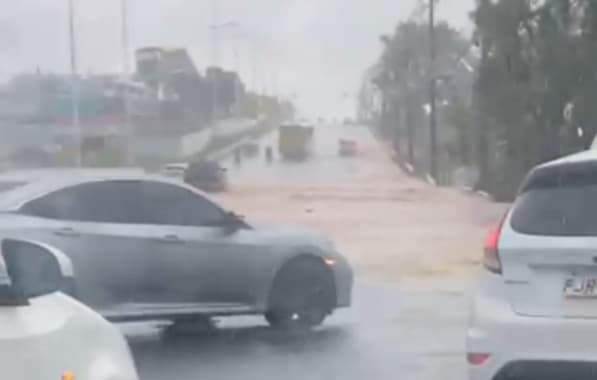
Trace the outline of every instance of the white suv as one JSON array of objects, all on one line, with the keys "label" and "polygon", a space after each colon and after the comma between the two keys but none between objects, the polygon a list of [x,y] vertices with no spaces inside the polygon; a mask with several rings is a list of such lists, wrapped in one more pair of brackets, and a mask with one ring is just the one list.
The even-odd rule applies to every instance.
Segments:
[{"label": "white suv", "polygon": [[117,329],[92,310],[61,292],[73,278],[72,264],[62,252],[43,244],[18,240],[5,239],[0,242],[0,379],[55,380],[138,380],[133,360],[125,340]]},{"label": "white suv", "polygon": [[587,151],[538,166],[528,174],[512,207],[498,226],[487,237],[483,263],[485,268],[472,298],[470,319],[467,334],[467,354],[470,378],[474,380],[509,379],[597,379],[597,151]]}]

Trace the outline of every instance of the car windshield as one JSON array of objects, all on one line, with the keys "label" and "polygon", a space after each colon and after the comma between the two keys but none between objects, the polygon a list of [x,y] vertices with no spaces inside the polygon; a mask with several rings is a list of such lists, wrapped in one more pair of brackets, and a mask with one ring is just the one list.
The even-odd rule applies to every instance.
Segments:
[{"label": "car windshield", "polygon": [[[302,379],[459,379],[482,380],[554,377],[597,372],[597,239],[597,0],[0,0],[0,239],[23,239],[43,246],[70,268],[66,279],[37,286],[47,294],[23,292],[17,279],[0,292],[0,305],[32,304],[0,328],[1,370],[22,352],[31,352],[23,371],[0,378],[84,380],[98,362],[111,369],[129,361],[139,376],[113,375],[128,380],[274,378]],[[53,323],[63,329],[51,337],[41,334],[50,326],[25,315],[38,307],[35,298],[47,296],[50,308],[82,316],[81,323]],[[41,332],[34,348],[11,337]],[[119,344],[104,347],[110,336],[125,340],[131,351],[123,353]],[[57,341],[80,345],[67,352],[54,348]],[[32,260],[44,250],[30,249]],[[47,278],[60,276],[54,267]]]}]

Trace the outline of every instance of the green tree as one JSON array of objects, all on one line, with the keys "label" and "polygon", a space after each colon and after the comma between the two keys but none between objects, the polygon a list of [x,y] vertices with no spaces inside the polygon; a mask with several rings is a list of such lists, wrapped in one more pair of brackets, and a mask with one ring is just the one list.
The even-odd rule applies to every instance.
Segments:
[{"label": "green tree", "polygon": [[[425,24],[409,21],[398,24],[392,36],[381,36],[383,50],[377,66],[379,72],[374,82],[380,91],[384,105],[381,120],[381,135],[388,139],[393,138],[396,151],[405,152],[405,159],[422,167],[421,162],[428,154],[427,140],[428,128],[428,120],[424,110],[429,101],[430,67],[429,40],[429,27]],[[458,70],[462,70],[459,60],[470,51],[470,42],[447,23],[437,23],[436,28],[436,54],[435,71],[438,81],[439,103],[456,91],[470,92],[470,86],[458,88],[460,82],[452,80]]]},{"label": "green tree", "polygon": [[[511,195],[525,172],[533,165],[586,147],[597,131],[597,108],[593,105],[597,90],[597,52],[595,48],[597,32],[597,3],[593,0],[501,0],[497,1],[479,0],[472,17],[475,22],[477,40],[485,53],[480,66],[475,87],[478,109],[485,121],[486,134],[494,137],[493,144],[503,147],[496,176],[501,173],[505,176],[494,183],[502,183],[502,187],[490,190]],[[570,116],[565,118],[566,109],[570,110]]]}]

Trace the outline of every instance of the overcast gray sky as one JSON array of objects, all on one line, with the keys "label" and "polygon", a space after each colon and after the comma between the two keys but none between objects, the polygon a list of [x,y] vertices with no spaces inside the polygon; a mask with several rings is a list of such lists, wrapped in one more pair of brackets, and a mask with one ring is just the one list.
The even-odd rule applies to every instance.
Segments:
[{"label": "overcast gray sky", "polygon": [[[220,32],[219,62],[229,68],[235,68],[234,47],[239,51],[239,70],[248,84],[271,92],[275,90],[284,95],[296,93],[300,112],[307,116],[341,116],[351,112],[354,107],[353,101],[341,99],[344,92],[355,95],[363,70],[371,64],[380,53],[379,35],[391,32],[398,21],[407,18],[417,0],[218,0],[217,5],[217,22],[236,21],[239,25],[238,29],[229,28]],[[38,67],[45,71],[67,72],[69,68],[67,21],[67,0],[0,0],[0,78],[6,78],[15,72],[33,70]],[[198,67],[202,69],[212,61],[209,26],[213,18],[213,0],[128,0],[130,12],[130,35],[132,48],[148,45],[188,47]],[[75,0],[78,55],[82,73],[119,71],[122,66],[120,30],[120,0]],[[457,27],[470,32],[471,27],[468,15],[475,0],[441,0],[438,9],[438,18],[447,20]],[[257,77],[253,81],[252,66],[257,63]]]}]

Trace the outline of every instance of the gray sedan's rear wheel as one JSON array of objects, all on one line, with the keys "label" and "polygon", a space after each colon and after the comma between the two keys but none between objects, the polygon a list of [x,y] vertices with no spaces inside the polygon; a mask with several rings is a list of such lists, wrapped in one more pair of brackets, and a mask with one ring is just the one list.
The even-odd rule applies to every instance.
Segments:
[{"label": "gray sedan's rear wheel", "polygon": [[307,328],[320,325],[333,310],[335,294],[335,287],[332,275],[329,269],[322,263],[314,259],[298,259],[284,266],[278,274],[271,291],[269,311],[265,314],[265,318],[272,327],[285,329],[300,328]]}]

